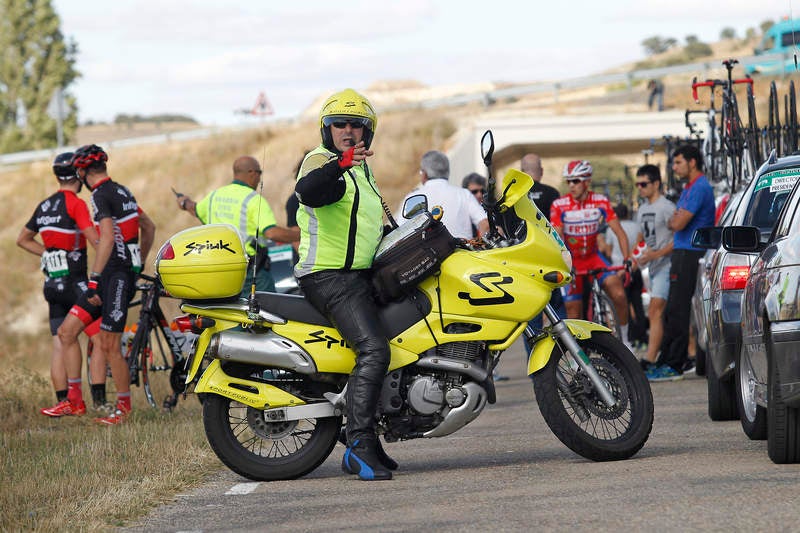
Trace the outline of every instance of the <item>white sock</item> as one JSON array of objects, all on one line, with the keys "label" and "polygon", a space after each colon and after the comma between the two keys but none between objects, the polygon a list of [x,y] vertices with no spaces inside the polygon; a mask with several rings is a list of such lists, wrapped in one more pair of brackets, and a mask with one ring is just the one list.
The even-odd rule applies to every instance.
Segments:
[{"label": "white sock", "polygon": [[628,324],[624,324],[626,325],[620,325],[620,327],[621,337],[624,343],[624,344],[628,345],[629,344],[628,339]]}]

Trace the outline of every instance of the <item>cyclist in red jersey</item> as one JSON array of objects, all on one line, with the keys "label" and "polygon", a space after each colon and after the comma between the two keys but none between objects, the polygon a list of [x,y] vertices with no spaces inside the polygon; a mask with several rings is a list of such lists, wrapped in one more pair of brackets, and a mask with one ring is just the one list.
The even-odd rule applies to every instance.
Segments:
[{"label": "cyclist in red jersey", "polygon": [[[102,317],[92,359],[91,370],[93,381],[104,380],[106,364],[110,366],[117,393],[116,409],[108,416],[94,419],[98,423],[112,425],[123,421],[131,408],[129,368],[121,353],[120,340],[127,317],[128,304],[135,293],[135,280],[152,245],[156,226],[138,205],[135,198],[127,188],[111,180],[107,172],[106,162],[109,156],[97,145],[87,145],[77,149],[71,163],[76,169],[78,177],[92,192],[92,203],[95,221],[99,227],[100,240],[89,278],[87,291],[79,298],[58,330],[59,337],[65,346],[75,343],[81,330],[97,318]],[[69,384],[67,401],[73,406],[83,405],[81,386],[81,360],[69,357],[66,361]]]},{"label": "cyclist in red jersey", "polygon": [[[626,251],[630,250],[626,235],[607,197],[591,190],[592,165],[587,161],[583,160],[570,161],[565,167],[563,175],[569,186],[569,193],[555,200],[551,207],[550,222],[565,242],[573,257],[573,267],[576,271],[609,267],[611,262],[598,252],[597,237],[603,222],[609,226],[617,237],[621,249]],[[620,277],[609,272],[601,276],[600,283],[613,302],[619,319],[622,339],[627,345],[628,315],[628,304]],[[568,291],[565,301],[568,318],[580,318],[582,313],[583,276],[576,276]],[[623,256],[628,260],[629,254]]]},{"label": "cyclist in red jersey", "polygon": [[[17,245],[29,252],[41,257],[41,268],[45,276],[43,292],[49,307],[49,324],[53,342],[50,367],[51,380],[56,394],[56,406],[40,409],[41,414],[57,417],[74,413],[63,404],[67,397],[68,380],[65,365],[65,350],[57,335],[57,330],[80,295],[87,290],[87,240],[94,248],[97,244],[99,237],[90,217],[86,203],[76,195],[82,187],[70,162],[73,156],[72,151],[56,155],[52,168],[59,184],[59,190],[39,203],[30,219],[22,229],[16,241]],[[81,358],[80,345],[76,343],[69,348],[77,359]],[[96,329],[87,330],[87,336],[96,333]],[[41,236],[42,243],[35,238],[37,234]]]}]

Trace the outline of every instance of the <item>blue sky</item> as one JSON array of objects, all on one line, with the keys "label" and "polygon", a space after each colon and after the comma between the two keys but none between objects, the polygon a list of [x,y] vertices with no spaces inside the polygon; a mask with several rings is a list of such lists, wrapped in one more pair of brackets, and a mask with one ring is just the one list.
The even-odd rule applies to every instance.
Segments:
[{"label": "blue sky", "polygon": [[84,76],[69,89],[79,98],[80,120],[110,121],[118,113],[179,113],[191,115],[205,124],[232,124],[246,120],[232,111],[253,105],[259,92],[265,91],[278,117],[295,117],[319,95],[346,87],[362,89],[379,80],[412,79],[431,86],[490,81],[533,82],[587,75],[645,57],[640,42],[655,35],[683,40],[688,35],[696,35],[704,42],[716,41],[722,28],[733,27],[739,35],[764,20],[795,15],[792,0],[729,0],[724,2],[688,0],[582,0],[543,2],[450,0],[354,1],[346,3],[312,0],[289,2],[230,0],[114,0],[53,0],[64,34],[79,44],[78,68]]}]

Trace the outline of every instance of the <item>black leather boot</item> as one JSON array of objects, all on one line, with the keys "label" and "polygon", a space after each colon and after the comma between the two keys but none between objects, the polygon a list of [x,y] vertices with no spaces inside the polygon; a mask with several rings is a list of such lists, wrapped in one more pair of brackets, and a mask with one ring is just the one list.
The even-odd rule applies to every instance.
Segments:
[{"label": "black leather boot", "polygon": [[392,480],[392,472],[382,464],[377,454],[377,449],[378,445],[377,440],[367,440],[363,439],[357,441],[346,449],[343,459],[342,466],[343,470],[349,473],[357,474],[359,479],[368,481],[377,480]]},{"label": "black leather boot", "polygon": [[[381,464],[386,468],[392,471],[397,470],[399,466],[397,462],[390,457],[385,451],[381,443],[379,437],[376,441],[376,454]],[[346,432],[344,428],[342,428],[339,434],[338,441],[343,445],[347,446]],[[343,459],[342,466],[342,470],[349,474],[355,474],[355,472],[351,471]]]}]

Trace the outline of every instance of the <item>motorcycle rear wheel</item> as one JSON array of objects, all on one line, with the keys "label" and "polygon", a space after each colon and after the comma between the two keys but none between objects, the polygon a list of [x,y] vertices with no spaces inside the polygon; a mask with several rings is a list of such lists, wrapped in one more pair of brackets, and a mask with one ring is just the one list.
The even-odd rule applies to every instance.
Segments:
[{"label": "motorcycle rear wheel", "polygon": [[[584,351],[616,400],[615,406],[608,408],[593,389],[588,377],[579,369],[565,349],[556,343],[547,366],[533,375],[534,391],[540,411],[548,426],[562,443],[581,456],[594,461],[609,461],[627,459],[639,451],[648,439],[653,424],[653,399],[649,384],[639,364],[624,344],[608,332],[594,332],[591,338],[578,341]],[[579,419],[579,412],[588,417],[584,422]]]},{"label": "motorcycle rear wheel", "polygon": [[264,419],[263,412],[215,394],[207,394],[203,403],[203,418],[207,439],[211,447],[220,460],[233,471],[247,478],[257,481],[287,480],[300,477],[312,471],[325,461],[335,446],[342,421],[342,417],[331,417],[279,422],[268,422]]}]

